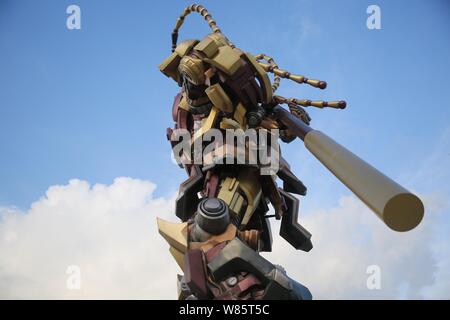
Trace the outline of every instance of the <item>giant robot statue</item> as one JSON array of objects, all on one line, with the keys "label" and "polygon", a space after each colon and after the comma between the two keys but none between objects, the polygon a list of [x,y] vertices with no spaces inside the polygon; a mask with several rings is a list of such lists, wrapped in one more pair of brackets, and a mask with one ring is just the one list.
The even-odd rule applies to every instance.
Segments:
[{"label": "giant robot statue", "polygon": [[[419,225],[425,210],[420,199],[381,173],[321,132],[309,127],[310,118],[304,107],[345,109],[345,101],[313,101],[305,99],[289,99],[274,94],[283,78],[325,90],[326,82],[312,79],[280,69],[272,58],[264,54],[254,55],[236,47],[226,38],[204,6],[194,4],[186,8],[177,21],[172,36],[172,52],[159,66],[160,71],[175,82],[180,88],[172,107],[174,127],[167,130],[167,136],[171,143],[176,157],[189,177],[180,185],[175,212],[181,223],[174,223],[158,219],[159,232],[170,245],[170,252],[184,273],[178,276],[178,299],[312,299],[311,294],[307,288],[291,278],[281,266],[274,265],[258,253],[271,250],[272,240],[269,218],[281,220],[279,234],[296,249],[306,251],[312,250],[311,234],[297,222],[299,205],[298,196],[306,195],[306,188],[290,169],[289,165],[279,154],[278,144],[258,137],[255,141],[246,141],[240,151],[230,142],[215,141],[215,148],[205,150],[212,132],[238,131],[245,132],[251,129],[279,137],[281,141],[288,143],[299,137],[312,154],[371,209],[375,212],[386,225],[395,231],[407,231]],[[201,40],[187,40],[177,44],[178,32],[186,16],[193,12],[200,13],[213,31]],[[240,152],[247,161],[251,150],[261,148],[260,142],[269,149],[269,157],[275,158],[278,165],[276,169],[269,172],[259,156],[251,163],[237,159]],[[202,159],[215,152],[210,161],[197,161],[191,152],[177,148],[181,131],[189,134],[190,144],[200,146]],[[273,214],[268,214],[270,204],[273,208]],[[282,182],[282,186],[277,185],[277,177]],[[270,81],[269,73],[274,75]],[[283,103],[288,109],[282,108]]]}]

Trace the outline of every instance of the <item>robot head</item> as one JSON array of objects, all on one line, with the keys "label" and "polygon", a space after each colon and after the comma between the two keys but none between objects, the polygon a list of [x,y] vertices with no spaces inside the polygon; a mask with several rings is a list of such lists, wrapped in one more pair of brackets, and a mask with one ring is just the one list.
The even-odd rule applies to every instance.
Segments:
[{"label": "robot head", "polygon": [[195,100],[205,95],[205,89],[207,88],[205,84],[205,74],[204,76],[205,69],[204,65],[201,59],[189,56],[184,56],[181,60],[178,68],[180,83],[187,95],[190,100]]}]

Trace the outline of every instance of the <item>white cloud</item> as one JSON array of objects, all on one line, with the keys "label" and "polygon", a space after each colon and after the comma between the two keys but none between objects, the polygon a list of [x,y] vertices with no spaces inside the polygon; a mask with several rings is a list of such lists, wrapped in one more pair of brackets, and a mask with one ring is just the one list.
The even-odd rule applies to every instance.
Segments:
[{"label": "white cloud", "polygon": [[[156,216],[169,218],[175,199],[154,198],[152,194],[156,186],[149,182],[128,178],[117,178],[111,186],[98,184],[90,187],[88,183],[80,180],[71,180],[68,185],[50,187],[43,198],[33,204],[27,212],[11,209],[0,209],[0,298],[176,298],[176,274],[178,270],[167,250],[168,246],[158,234],[156,226]],[[81,269],[81,290],[67,290],[66,285],[66,270],[69,265],[78,265]]]},{"label": "white cloud", "polygon": [[[109,186],[99,184],[91,186],[86,182],[72,179],[68,185],[50,187],[43,198],[36,202],[25,212],[12,208],[0,208],[0,298],[176,298],[176,274],[179,270],[168,251],[168,246],[158,234],[155,221],[156,215],[176,222],[173,212],[174,199],[156,198],[152,196],[155,185],[149,182],[130,178],[118,178]],[[282,264],[290,275],[310,287],[315,298],[450,298],[448,248],[433,234],[442,217],[436,212],[442,212],[444,204],[431,197],[426,199],[426,206],[434,209],[427,213],[423,225],[409,233],[396,233],[389,230],[354,197],[343,197],[338,207],[328,210],[320,210],[307,215],[302,222],[313,234],[315,249],[306,254],[294,250],[278,236],[278,226],[273,227],[275,243],[273,253],[266,255],[275,263]],[[382,290],[367,290],[366,285],[366,267],[373,264],[380,265],[382,274]],[[82,284],[81,290],[67,290],[66,285],[67,277],[66,270],[69,265],[77,265],[81,268]]]},{"label": "white cloud", "polygon": [[[341,199],[338,207],[327,210],[321,210],[307,215],[301,223],[313,233],[312,239],[315,246],[309,254],[298,253],[280,238],[276,239],[273,252],[266,256],[274,262],[283,265],[291,276],[309,287],[316,299],[390,299],[407,298],[411,299],[432,298],[450,298],[450,275],[447,271],[450,263],[434,253],[433,246],[439,246],[449,254],[450,250],[446,249],[441,239],[435,236],[436,227],[442,222],[441,207],[434,207],[434,198],[422,197],[428,210],[424,220],[416,229],[406,233],[399,233],[390,230],[368,209],[356,198],[349,196]],[[381,290],[368,290],[366,283],[369,276],[366,272],[369,265],[378,265],[381,270]]]}]

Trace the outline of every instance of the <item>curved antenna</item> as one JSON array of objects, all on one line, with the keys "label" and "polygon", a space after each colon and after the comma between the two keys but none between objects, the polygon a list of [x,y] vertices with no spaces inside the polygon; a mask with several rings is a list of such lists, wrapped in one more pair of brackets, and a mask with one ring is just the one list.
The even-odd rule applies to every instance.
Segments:
[{"label": "curved antenna", "polygon": [[[273,58],[265,54],[261,53],[262,54],[257,54],[255,57],[256,60],[261,64],[260,60],[266,61],[269,65],[272,70],[274,69],[278,69],[278,65],[276,63]],[[280,84],[281,78],[279,75],[275,74],[274,73],[274,77],[272,85],[272,89],[273,93],[277,90]]]},{"label": "curved antenna", "polygon": [[[206,8],[201,5],[196,4],[192,4],[184,9],[183,13],[179,17],[176,22],[175,27],[172,33],[172,51],[173,53],[177,45],[178,35],[179,30],[183,24],[185,17],[194,12],[200,14],[205,20],[214,33],[218,33],[222,34],[221,29],[217,26],[216,22]],[[234,47],[231,43],[230,46]]]}]

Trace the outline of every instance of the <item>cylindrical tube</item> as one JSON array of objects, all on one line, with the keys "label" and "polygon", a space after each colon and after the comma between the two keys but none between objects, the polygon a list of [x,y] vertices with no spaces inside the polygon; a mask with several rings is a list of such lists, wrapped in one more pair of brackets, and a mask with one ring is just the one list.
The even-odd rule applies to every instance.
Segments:
[{"label": "cylindrical tube", "polygon": [[345,185],[382,219],[387,226],[396,231],[409,231],[418,225],[422,219],[424,214],[424,208],[423,204],[419,198],[389,178],[320,131],[312,130],[305,134],[304,141],[306,148]]}]

